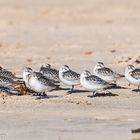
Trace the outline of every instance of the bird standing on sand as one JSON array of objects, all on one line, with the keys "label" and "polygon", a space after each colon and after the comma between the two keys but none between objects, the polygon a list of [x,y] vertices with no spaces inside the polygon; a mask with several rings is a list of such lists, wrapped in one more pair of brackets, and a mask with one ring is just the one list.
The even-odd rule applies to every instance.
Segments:
[{"label": "bird standing on sand", "polygon": [[8,86],[12,86],[20,84],[24,84],[24,82],[23,81],[19,81],[8,77],[0,76],[0,85]]},{"label": "bird standing on sand", "polygon": [[107,82],[95,75],[91,75],[91,73],[90,72],[86,70],[87,71],[82,72],[80,78],[80,82],[82,86],[88,90],[93,92],[93,96],[92,94],[93,98],[96,94],[96,91],[99,90],[107,88],[112,86],[113,85]]},{"label": "bird standing on sand", "polygon": [[2,76],[14,79],[18,79],[19,80],[23,78],[16,77],[12,72],[5,69],[1,67],[0,68],[0,76]]},{"label": "bird standing on sand", "polygon": [[125,70],[125,77],[129,83],[133,84],[134,85],[138,86],[138,89],[140,89],[140,69],[136,68],[132,65],[128,65]]},{"label": "bird standing on sand", "polygon": [[0,85],[7,86],[11,86],[15,85],[22,84],[24,83],[22,79],[23,78],[20,78],[16,77],[13,73],[1,67],[0,68]]},{"label": "bird standing on sand", "polygon": [[40,94],[41,95],[45,96],[48,95],[44,92],[46,91],[53,90],[51,89],[55,89],[59,86],[57,85],[56,85],[49,79],[48,79],[40,73],[38,72],[33,72],[31,68],[25,68],[23,74],[23,76],[25,80],[25,82],[30,89]]},{"label": "bird standing on sand", "polygon": [[72,86],[71,92],[70,90],[68,93],[72,93],[74,91],[74,87],[75,85],[79,85],[80,83],[80,74],[78,74],[78,73],[71,70],[70,69],[67,65],[64,65],[60,67],[59,72],[59,79],[65,84],[69,86]]},{"label": "bird standing on sand", "polygon": [[27,76],[28,78],[29,85],[31,88],[32,89],[37,92],[42,94],[43,92],[43,95],[48,95],[44,92],[46,91],[49,91],[57,88],[59,86],[57,85],[56,85],[53,83],[48,79],[42,75],[38,75],[35,73],[33,73]]},{"label": "bird standing on sand", "polygon": [[113,71],[109,68],[104,66],[105,65],[101,62],[98,62],[95,66],[93,72],[95,75],[108,82],[116,82],[117,79],[124,77],[124,75],[119,74]]}]

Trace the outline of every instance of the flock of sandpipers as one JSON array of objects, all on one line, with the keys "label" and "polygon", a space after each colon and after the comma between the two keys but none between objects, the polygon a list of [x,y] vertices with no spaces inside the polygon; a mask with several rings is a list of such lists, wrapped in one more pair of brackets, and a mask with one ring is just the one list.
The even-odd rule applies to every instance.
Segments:
[{"label": "flock of sandpipers", "polygon": [[90,91],[94,92],[93,93],[92,97],[94,97],[97,91],[100,90],[109,88],[113,86],[116,86],[116,83],[117,79],[125,77],[127,81],[131,84],[138,86],[138,90],[140,87],[140,69],[136,68],[132,65],[128,65],[125,70],[125,74],[123,75],[115,72],[109,68],[105,66],[102,62],[98,62],[95,66],[92,75],[89,71],[85,70],[80,74],[72,70],[66,65],[61,66],[59,70],[52,68],[50,64],[43,64],[38,72],[34,71],[29,67],[24,68],[22,78],[17,77],[11,72],[1,67],[0,68],[0,91],[13,95],[21,95],[20,91],[15,87],[19,85],[24,85],[26,91],[32,91],[33,96],[34,95],[47,97],[47,93],[46,92],[59,89],[60,87],[60,83],[62,83],[68,86],[72,87],[70,91],[68,91],[69,94],[74,92],[74,86],[79,85],[83,86],[86,90]]}]

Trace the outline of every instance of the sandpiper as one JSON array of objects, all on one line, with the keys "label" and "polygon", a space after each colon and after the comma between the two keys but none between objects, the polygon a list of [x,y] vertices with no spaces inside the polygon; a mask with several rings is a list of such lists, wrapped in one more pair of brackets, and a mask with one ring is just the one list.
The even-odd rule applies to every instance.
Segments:
[{"label": "sandpiper", "polygon": [[90,72],[86,70],[87,71],[82,72],[80,78],[80,82],[82,86],[88,90],[93,92],[93,95],[92,96],[94,97],[96,93],[97,90],[99,90],[107,88],[112,86],[113,85],[105,81],[99,77],[95,75],[91,75],[91,73]]},{"label": "sandpiper", "polygon": [[60,82],[59,77],[59,71],[53,68],[52,68],[50,64],[45,64],[41,66],[40,71],[43,75],[49,79],[53,80],[55,83],[59,83]]},{"label": "sandpiper", "polygon": [[12,86],[20,84],[24,84],[24,82],[23,81],[19,81],[8,77],[0,76],[0,84],[6,86]]},{"label": "sandpiper", "polygon": [[116,82],[116,80],[122,77],[124,77],[124,75],[119,74],[113,71],[109,68],[104,66],[105,65],[101,62],[98,62],[95,66],[93,72],[95,75],[108,82]]},{"label": "sandpiper", "polygon": [[70,90],[68,93],[72,93],[74,91],[74,87],[75,85],[79,85],[80,83],[80,74],[78,74],[78,73],[71,70],[70,69],[67,65],[64,65],[60,67],[59,72],[59,79],[65,84],[69,86],[72,86],[71,92]]},{"label": "sandpiper", "polygon": [[140,87],[140,69],[136,68],[132,65],[128,65],[125,70],[125,78],[126,78],[128,82],[134,85],[138,86],[138,90]]},{"label": "sandpiper", "polygon": [[35,72],[31,72],[33,73],[28,74],[26,78],[27,78],[28,84],[31,89],[38,93],[39,93],[44,96],[45,95],[46,97],[47,93],[46,95],[45,91],[49,91],[57,88],[58,86],[59,85],[55,85],[52,81],[48,79],[44,76],[41,74]]},{"label": "sandpiper", "polygon": [[0,76],[8,77],[9,78],[17,80],[22,80],[22,78],[16,77],[12,72],[5,69],[1,67],[0,68]]}]

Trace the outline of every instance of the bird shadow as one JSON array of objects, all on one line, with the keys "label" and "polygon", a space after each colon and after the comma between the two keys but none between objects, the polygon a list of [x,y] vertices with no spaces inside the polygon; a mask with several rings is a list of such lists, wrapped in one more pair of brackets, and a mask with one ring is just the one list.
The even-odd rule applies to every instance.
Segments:
[{"label": "bird shadow", "polygon": [[111,86],[107,88],[105,88],[105,90],[108,89],[129,89],[127,87],[123,87],[118,85],[113,85],[115,86]]},{"label": "bird shadow", "polygon": [[48,95],[46,96],[36,96],[36,100],[45,99],[58,98],[60,96],[54,95]]},{"label": "bird shadow", "polygon": [[134,89],[131,91],[136,92],[140,92],[140,89]]},{"label": "bird shadow", "polygon": [[67,94],[78,93],[90,92],[92,91],[84,90],[75,90],[71,91],[71,90],[67,92]]},{"label": "bird shadow", "polygon": [[116,96],[120,96],[118,94],[114,94],[114,93],[109,92],[107,93],[96,93],[93,97],[93,95],[86,96],[91,98],[98,97],[103,97]]},{"label": "bird shadow", "polygon": [[58,87],[58,88],[50,90],[49,92],[61,90],[70,90],[70,88],[66,88]]}]

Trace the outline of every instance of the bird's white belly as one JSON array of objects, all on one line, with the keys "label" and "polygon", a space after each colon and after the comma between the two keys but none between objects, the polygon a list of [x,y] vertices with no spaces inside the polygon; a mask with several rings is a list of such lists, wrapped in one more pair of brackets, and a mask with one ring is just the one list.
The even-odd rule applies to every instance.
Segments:
[{"label": "bird's white belly", "polygon": [[80,83],[80,81],[79,80],[75,80],[71,81],[67,80],[60,75],[59,77],[61,81],[65,84],[70,86],[75,85],[81,84]]},{"label": "bird's white belly", "polygon": [[136,79],[129,75],[130,74],[125,74],[125,76],[128,82],[129,81],[131,84],[139,86],[140,84],[140,79]]},{"label": "bird's white belly", "polygon": [[99,74],[96,74],[96,76],[97,76],[104,80],[104,81],[111,82],[115,81],[117,79],[113,76],[103,76]]},{"label": "bird's white belly", "polygon": [[27,79],[28,76],[27,75],[23,75],[23,79],[25,83],[27,88],[30,88],[28,81],[28,77]]},{"label": "bird's white belly", "polygon": [[84,80],[86,79],[81,79],[83,80],[80,80],[82,86],[87,89],[91,91],[99,90],[99,89],[103,88],[102,85],[94,84],[90,84],[86,81]]},{"label": "bird's white belly", "polygon": [[42,84],[37,80],[35,78],[31,78],[30,82],[30,86],[34,91],[39,92],[43,92],[47,90],[47,87]]}]

